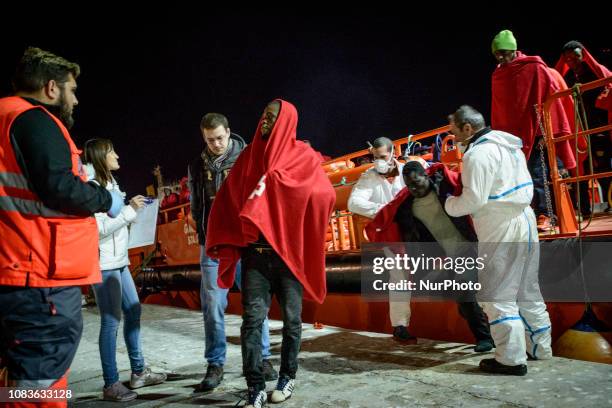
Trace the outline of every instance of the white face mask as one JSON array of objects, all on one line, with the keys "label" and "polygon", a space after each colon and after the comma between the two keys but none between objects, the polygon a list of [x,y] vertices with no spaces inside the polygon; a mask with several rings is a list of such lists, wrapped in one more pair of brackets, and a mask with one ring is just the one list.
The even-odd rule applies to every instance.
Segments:
[{"label": "white face mask", "polygon": [[374,165],[375,169],[379,174],[383,175],[388,173],[390,169],[391,165],[390,167],[390,163],[382,159],[378,159],[374,161]]},{"label": "white face mask", "polygon": [[377,172],[382,175],[384,175],[388,173],[392,168],[394,157],[394,147],[393,145],[389,156],[390,159],[387,161],[383,159],[378,159],[374,160],[374,167]]}]

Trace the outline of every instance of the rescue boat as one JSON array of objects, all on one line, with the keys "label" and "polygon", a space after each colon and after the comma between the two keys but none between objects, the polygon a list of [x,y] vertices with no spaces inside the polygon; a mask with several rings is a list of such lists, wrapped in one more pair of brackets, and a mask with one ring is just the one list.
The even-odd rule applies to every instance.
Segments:
[{"label": "rescue boat", "polygon": [[[321,164],[336,192],[336,201],[333,215],[329,224],[326,246],[326,264],[328,295],[323,304],[304,302],[302,321],[319,325],[330,325],[355,330],[388,333],[392,331],[389,320],[387,302],[367,302],[361,297],[360,260],[360,247],[369,240],[363,228],[370,220],[347,211],[347,201],[353,186],[363,172],[372,166],[368,161],[369,151],[365,149],[344,155]],[[130,250],[132,271],[143,302],[200,310],[200,286],[199,247],[194,223],[189,213],[189,203],[161,210],[155,244]],[[597,191],[597,178],[612,177],[612,172],[566,178],[560,176],[555,159],[555,143],[569,138],[571,142],[596,132],[611,131],[612,125],[578,131],[563,138],[551,138],[550,116],[547,109],[554,98],[570,97],[572,89],[556,93],[542,106],[551,179],[550,189],[554,190],[556,227],[548,233],[539,235],[541,241],[578,239],[585,241],[612,241],[612,212],[596,214],[587,220],[577,221],[569,190],[576,182],[588,180],[591,186],[591,201],[596,204],[608,202],[612,208],[612,191],[605,192]],[[438,340],[471,343],[473,339],[466,322],[460,316],[455,302],[438,301],[434,302],[413,302],[410,325],[411,332],[420,337]],[[395,152],[400,160],[412,160],[439,161],[451,169],[461,171],[461,154],[449,132],[448,125],[394,140]],[[547,302],[552,325],[553,343],[580,318],[585,310],[586,302]],[[612,303],[589,303],[594,312],[608,327],[612,327]],[[241,315],[240,294],[235,287],[229,294],[227,313]],[[612,78],[606,78],[582,85],[582,92],[612,83]],[[274,302],[269,313],[272,318],[280,318],[279,305]]]}]

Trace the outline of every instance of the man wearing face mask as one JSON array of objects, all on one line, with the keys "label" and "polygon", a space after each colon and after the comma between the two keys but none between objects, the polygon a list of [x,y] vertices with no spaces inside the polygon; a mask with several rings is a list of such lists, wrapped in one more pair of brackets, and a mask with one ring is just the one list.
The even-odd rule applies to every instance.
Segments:
[{"label": "man wearing face mask", "polygon": [[[449,171],[442,163],[435,163],[426,170],[419,161],[408,161],[403,168],[402,175],[407,187],[400,192],[395,199],[380,211],[372,222],[366,226],[366,232],[372,242],[430,242],[439,244],[443,253],[452,256],[460,255],[457,251],[465,251],[465,243],[477,241],[475,232],[468,217],[450,217],[444,210],[444,203],[448,197],[459,193],[461,188],[458,173]],[[494,346],[490,333],[487,319],[481,308],[475,301],[474,293],[467,293],[458,300],[458,307],[460,314],[467,322],[477,342],[474,350],[478,352],[489,352]]]},{"label": "man wearing face mask", "polygon": [[394,147],[392,141],[385,137],[381,137],[374,140],[370,149],[374,160],[374,166],[364,172],[359,179],[352,191],[348,201],[348,209],[352,212],[372,219],[380,209],[394,198],[405,185],[401,175],[403,164],[396,160],[394,156]]},{"label": "man wearing face mask", "polygon": [[[394,158],[394,147],[392,141],[385,137],[375,139],[370,150],[374,159],[374,166],[364,172],[353,188],[348,200],[348,210],[356,214],[373,219],[380,210],[386,205],[406,186],[404,180],[401,176],[404,165]],[[410,299],[402,294],[402,299],[396,299],[390,291],[390,298],[389,302],[391,323],[394,328],[393,335],[396,340],[403,341],[412,341],[416,338],[410,334],[407,329],[410,317]],[[398,280],[403,279],[399,275]]]}]

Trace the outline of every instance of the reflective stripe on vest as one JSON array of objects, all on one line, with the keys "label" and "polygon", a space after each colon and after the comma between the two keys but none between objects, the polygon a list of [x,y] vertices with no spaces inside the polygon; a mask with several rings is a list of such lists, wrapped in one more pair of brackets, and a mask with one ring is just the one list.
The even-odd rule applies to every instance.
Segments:
[{"label": "reflective stripe on vest", "polygon": [[21,174],[9,172],[0,172],[0,187],[8,187],[29,190],[28,181],[25,176]]},{"label": "reflective stripe on vest", "polygon": [[39,201],[6,196],[0,196],[0,210],[7,211],[15,211],[25,215],[32,215],[41,216],[47,218],[60,217],[62,218],[73,217],[49,208],[45,206]]},{"label": "reflective stripe on vest", "polygon": [[17,160],[12,142],[11,129],[13,123],[22,113],[35,109],[39,109],[46,113],[56,123],[70,150],[70,162],[72,174],[86,181],[79,157],[80,152],[72,140],[68,131],[60,120],[42,107],[33,105],[19,97],[0,98],[0,236],[3,240],[0,250],[0,285],[42,287],[81,285],[99,282],[100,275],[98,259],[99,253],[97,224],[92,216],[67,215],[45,205],[34,190],[32,182],[22,170]]}]

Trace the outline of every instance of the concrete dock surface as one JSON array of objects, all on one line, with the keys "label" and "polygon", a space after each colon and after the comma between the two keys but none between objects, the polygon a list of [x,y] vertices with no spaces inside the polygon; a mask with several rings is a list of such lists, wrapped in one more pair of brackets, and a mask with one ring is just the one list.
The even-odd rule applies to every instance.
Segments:
[{"label": "concrete dock surface", "polygon": [[[599,407],[612,406],[612,366],[554,357],[553,360],[528,362],[528,375],[521,377],[491,375],[478,371],[478,363],[483,358],[491,357],[492,353],[475,353],[471,345],[419,339],[416,345],[399,344],[388,334],[351,331],[333,327],[314,328],[312,324],[304,324],[295,393],[289,400],[276,406],[285,408],[298,407],[570,407]],[[84,323],[83,337],[71,369],[69,388],[77,395],[70,404],[78,408],[127,406],[134,407],[238,407],[244,405],[247,384],[241,375],[240,334],[241,317],[226,315],[226,328],[228,344],[225,378],[220,387],[209,393],[193,393],[206,371],[202,314],[196,311],[155,305],[143,305],[141,328],[142,345],[146,362],[153,370],[168,372],[168,380],[164,384],[138,389],[139,398],[127,403],[106,402],[101,399],[103,382],[98,346],[100,320],[96,306],[83,309]],[[130,374],[128,357],[120,327],[117,342],[117,363],[122,381],[128,382]],[[277,371],[280,366],[281,321],[270,321],[272,361]],[[274,388],[276,382],[268,382],[268,392]]]}]

